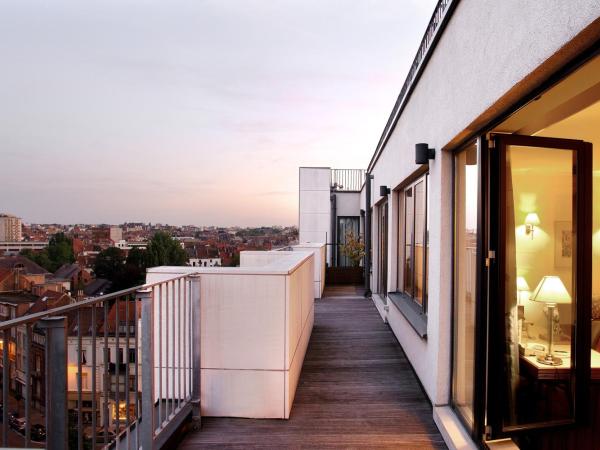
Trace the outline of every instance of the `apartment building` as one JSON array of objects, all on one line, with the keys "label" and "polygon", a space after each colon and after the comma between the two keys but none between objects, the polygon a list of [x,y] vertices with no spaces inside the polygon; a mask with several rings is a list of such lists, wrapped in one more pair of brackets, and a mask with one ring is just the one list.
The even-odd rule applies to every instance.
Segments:
[{"label": "apartment building", "polygon": [[22,224],[21,219],[13,215],[9,214],[0,214],[0,242],[17,242],[22,240]]},{"label": "apartment building", "polygon": [[596,125],[600,119],[600,3],[590,0],[525,2],[439,1],[416,59],[368,166],[369,198],[364,188],[362,202],[372,224],[371,287],[375,304],[398,338],[434,407],[433,415],[450,448],[468,441],[473,448],[491,440],[507,438],[524,448],[596,448],[600,445],[590,432],[600,426],[600,415],[594,406],[600,401],[598,337],[599,333],[600,271],[600,136]]}]

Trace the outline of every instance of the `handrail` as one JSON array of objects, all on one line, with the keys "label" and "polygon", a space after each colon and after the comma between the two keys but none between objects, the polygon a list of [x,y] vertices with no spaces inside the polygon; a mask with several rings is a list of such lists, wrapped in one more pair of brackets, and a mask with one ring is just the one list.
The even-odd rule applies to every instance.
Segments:
[{"label": "handrail", "polygon": [[[77,448],[103,443],[105,448],[161,448],[191,412],[198,421],[200,393],[200,328],[194,326],[200,319],[200,277],[196,271],[171,276],[167,279],[130,288],[0,322],[0,356],[3,387],[0,398],[3,404],[0,445],[7,446],[15,433],[21,433],[24,446],[28,447],[44,430],[48,450],[66,448],[67,441],[72,439],[70,427],[76,427]],[[8,411],[15,381],[22,383],[25,412],[22,421],[9,420]],[[42,395],[30,380],[37,371],[43,371],[46,385],[45,394],[42,398],[45,411],[35,412],[32,397]],[[40,357],[43,362],[40,369],[36,368]],[[91,408],[83,405],[91,398]],[[18,380],[10,379],[16,371]],[[42,340],[33,339],[41,334]]]},{"label": "handrail", "polygon": [[51,315],[52,316],[75,311],[80,308],[86,306],[91,306],[109,300],[127,295],[135,294],[139,289],[151,288],[167,281],[176,281],[182,278],[186,278],[193,274],[193,273],[173,277],[163,281],[150,284],[146,284],[133,287],[100,296],[77,301],[68,305],[64,305],[39,312],[0,322],[0,331],[12,328],[16,326],[30,323]]},{"label": "handrail", "polygon": [[388,119],[371,160],[368,166],[368,172],[371,172],[391,134],[399,118],[402,111],[407,103],[411,93],[427,63],[448,20],[460,0],[439,0],[435,8],[403,85]]},{"label": "handrail", "polygon": [[330,184],[332,191],[341,192],[357,192],[361,190],[365,180],[365,169],[331,169],[331,180]]}]

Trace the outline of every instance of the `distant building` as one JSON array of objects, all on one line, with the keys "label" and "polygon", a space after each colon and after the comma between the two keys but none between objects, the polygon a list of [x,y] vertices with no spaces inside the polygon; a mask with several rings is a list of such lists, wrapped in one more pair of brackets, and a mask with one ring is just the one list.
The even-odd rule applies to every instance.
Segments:
[{"label": "distant building", "polygon": [[109,238],[115,243],[120,241],[123,240],[123,231],[121,227],[115,226],[111,226],[109,232]]},{"label": "distant building", "polygon": [[194,267],[217,267],[222,266],[222,263],[221,258],[190,258],[188,261],[188,265]]},{"label": "distant building", "polygon": [[0,255],[10,256],[11,255],[17,255],[24,250],[40,251],[49,246],[49,241],[0,241]]},{"label": "distant building", "polygon": [[17,242],[22,240],[22,223],[21,219],[13,215],[7,214],[0,214],[0,242]]}]

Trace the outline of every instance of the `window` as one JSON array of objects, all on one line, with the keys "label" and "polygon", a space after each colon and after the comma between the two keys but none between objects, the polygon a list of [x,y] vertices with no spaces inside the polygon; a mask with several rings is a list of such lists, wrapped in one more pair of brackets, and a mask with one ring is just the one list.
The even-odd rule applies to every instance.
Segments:
[{"label": "window", "polygon": [[388,202],[386,201],[378,206],[378,225],[379,229],[378,250],[378,290],[385,302],[388,291],[387,288],[387,271],[388,269],[387,264],[388,256],[387,258],[388,244]]},{"label": "window", "polygon": [[452,403],[455,409],[469,426],[473,429],[474,415],[475,339],[475,327],[477,288],[477,278],[478,202],[478,175],[479,163],[476,143],[472,143],[465,149],[456,154],[454,166],[455,193],[454,202],[454,267],[453,330]]},{"label": "window", "polygon": [[135,363],[136,361],[136,349],[129,349],[128,355],[128,359],[129,363]]},{"label": "window", "polygon": [[353,265],[353,261],[347,256],[342,253],[342,247],[347,243],[347,239],[351,234],[354,239],[359,239],[359,216],[353,217],[352,216],[346,217],[339,216],[338,219],[338,227],[337,231],[338,235],[337,264],[338,267],[349,267]]},{"label": "window", "polygon": [[401,267],[401,277],[400,290],[407,296],[413,299],[416,304],[425,312],[427,299],[427,266],[429,246],[428,236],[429,232],[428,217],[429,208],[428,191],[428,173],[405,188],[400,197],[404,204],[401,230],[403,246],[400,257]]},{"label": "window", "polygon": [[80,385],[82,390],[87,390],[89,389],[88,384],[88,373],[84,372],[80,373],[78,373],[80,380]]}]

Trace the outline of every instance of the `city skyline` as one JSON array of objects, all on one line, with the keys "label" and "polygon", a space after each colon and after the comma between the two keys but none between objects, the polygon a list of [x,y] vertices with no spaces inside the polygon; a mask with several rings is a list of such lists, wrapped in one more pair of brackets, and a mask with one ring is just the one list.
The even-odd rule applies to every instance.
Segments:
[{"label": "city skyline", "polygon": [[226,226],[288,225],[297,223],[298,165],[324,165],[341,168],[365,168],[408,70],[435,2],[304,2],[210,2],[146,4],[53,2],[52,6],[31,8],[28,1],[4,4],[0,40],[6,70],[0,75],[2,160],[12,170],[3,172],[0,205],[30,223],[121,223],[125,221]]}]

